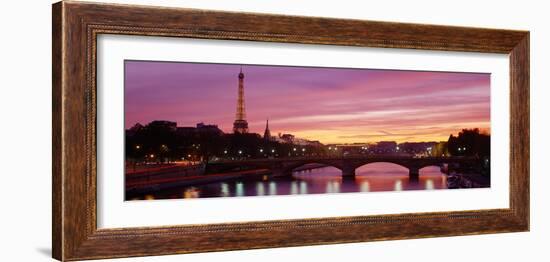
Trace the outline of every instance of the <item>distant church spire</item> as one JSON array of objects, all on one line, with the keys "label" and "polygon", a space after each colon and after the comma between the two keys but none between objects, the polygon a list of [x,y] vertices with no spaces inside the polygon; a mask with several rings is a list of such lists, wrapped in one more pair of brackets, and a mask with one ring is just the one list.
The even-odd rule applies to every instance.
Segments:
[{"label": "distant church spire", "polygon": [[271,134],[269,128],[269,120],[267,119],[266,123],[266,127],[264,133],[264,140],[271,140]]},{"label": "distant church spire", "polygon": [[240,134],[248,133],[248,124],[246,120],[246,116],[244,96],[244,75],[242,71],[242,67],[241,65],[240,71],[238,75],[238,95],[236,113],[236,120],[235,118],[233,129],[234,133],[242,133]]}]

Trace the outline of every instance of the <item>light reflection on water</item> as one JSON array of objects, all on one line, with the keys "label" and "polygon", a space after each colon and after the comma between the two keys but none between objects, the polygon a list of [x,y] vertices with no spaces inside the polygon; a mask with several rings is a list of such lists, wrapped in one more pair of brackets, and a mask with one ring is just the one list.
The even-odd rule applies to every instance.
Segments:
[{"label": "light reflection on water", "polygon": [[266,175],[231,181],[218,182],[187,187],[165,190],[158,193],[148,194],[140,199],[154,199],[189,198],[249,196],[282,195],[312,194],[356,192],[369,192],[415,190],[424,190],[443,189],[447,188],[446,177],[438,167],[427,167],[420,170],[420,176],[418,181],[409,181],[408,172],[406,168],[394,164],[384,163],[373,163],[357,169],[355,179],[342,178],[340,169],[332,167],[326,167],[309,170],[294,172],[292,177],[282,177],[272,178]]},{"label": "light reflection on water", "polygon": [[294,195],[298,194],[298,186],[296,181],[292,181],[291,184],[291,194]]},{"label": "light reflection on water", "polygon": [[368,181],[364,180],[365,181],[360,182],[360,192],[370,192],[370,185]]},{"label": "light reflection on water", "polygon": [[269,195],[277,195],[277,186],[276,182],[272,181],[270,182],[269,183]]},{"label": "light reflection on water", "polygon": [[434,183],[432,179],[426,179],[425,185],[425,189],[428,190],[430,190],[434,189]]},{"label": "light reflection on water", "polygon": [[402,181],[400,180],[396,180],[394,186],[394,191],[401,191],[403,190]]},{"label": "light reflection on water", "polygon": [[263,196],[265,193],[263,182],[257,182],[256,187],[256,195],[259,196]]},{"label": "light reflection on water", "polygon": [[235,196],[244,196],[244,189],[243,182],[239,181],[237,183],[236,181],[235,192]]}]

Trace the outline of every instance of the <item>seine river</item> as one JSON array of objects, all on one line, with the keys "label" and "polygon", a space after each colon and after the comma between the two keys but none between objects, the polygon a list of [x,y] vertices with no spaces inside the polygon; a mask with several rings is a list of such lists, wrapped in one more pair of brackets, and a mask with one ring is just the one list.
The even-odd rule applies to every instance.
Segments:
[{"label": "seine river", "polygon": [[188,198],[225,197],[260,196],[281,195],[359,192],[398,191],[407,190],[424,190],[443,189],[447,188],[446,175],[442,173],[438,167],[427,167],[420,170],[420,179],[416,181],[409,181],[408,169],[394,164],[386,163],[373,163],[356,169],[356,179],[342,179],[341,171],[333,167],[326,167],[294,172],[292,177],[269,178],[268,176],[258,176],[231,181],[217,182],[189,187],[175,188],[156,193],[145,195],[139,199],[165,199]]}]

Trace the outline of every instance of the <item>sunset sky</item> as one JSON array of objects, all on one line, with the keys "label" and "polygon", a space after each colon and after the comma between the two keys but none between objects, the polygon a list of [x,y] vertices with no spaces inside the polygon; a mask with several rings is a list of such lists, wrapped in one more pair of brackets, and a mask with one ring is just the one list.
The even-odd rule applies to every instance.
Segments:
[{"label": "sunset sky", "polygon": [[[245,96],[247,118],[251,132],[263,134],[266,119],[269,119],[271,134],[290,133],[302,138],[329,143],[343,143],[389,141],[446,141],[450,134],[455,134],[463,128],[480,128],[489,132],[490,124],[490,74],[460,73],[328,68],[243,65]],[[231,132],[236,110],[239,65],[130,61],[125,61],[125,127],[129,128],[137,123],[146,124],[154,120],[167,120],[177,122],[178,126],[194,126],[200,122],[217,125],[225,132]]]}]

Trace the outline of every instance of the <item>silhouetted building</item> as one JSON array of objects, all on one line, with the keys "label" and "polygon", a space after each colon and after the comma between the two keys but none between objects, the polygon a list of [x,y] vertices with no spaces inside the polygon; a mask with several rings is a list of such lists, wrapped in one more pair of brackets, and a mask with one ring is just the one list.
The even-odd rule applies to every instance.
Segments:
[{"label": "silhouetted building", "polygon": [[394,141],[381,141],[377,143],[376,144],[376,145],[368,151],[371,151],[375,153],[393,153],[397,151],[397,143]]},{"label": "silhouetted building", "polygon": [[324,146],[321,142],[317,140],[312,140],[314,141],[309,141],[309,145],[308,143],[309,146],[318,147],[322,147]]},{"label": "silhouetted building", "polygon": [[223,131],[216,125],[205,124],[201,122],[196,125],[196,127],[177,127],[177,132],[179,135],[186,136],[202,134],[204,134],[223,135]]},{"label": "silhouetted building", "polygon": [[135,125],[130,128],[126,130],[126,135],[131,136],[135,135],[135,134],[140,131],[145,127],[139,123],[136,123]]},{"label": "silhouetted building", "polygon": [[196,128],[194,127],[177,127],[177,134],[180,135],[185,136],[194,135],[196,130]]},{"label": "silhouetted building", "polygon": [[176,122],[161,120],[156,120],[151,122],[146,126],[149,128],[164,128],[168,129],[172,131],[176,131],[177,127],[177,123]]},{"label": "silhouetted building", "polygon": [[206,133],[218,135],[222,135],[223,133],[224,132],[220,129],[219,129],[217,125],[207,124],[205,124],[201,122],[196,125],[196,128],[197,132],[202,133]]},{"label": "silhouetted building", "polygon": [[294,142],[295,136],[291,134],[280,134],[279,132],[279,138],[281,142],[286,143],[293,144]]},{"label": "silhouetted building", "polygon": [[266,127],[264,133],[264,137],[263,135],[264,140],[268,141],[272,141],[271,132],[270,134],[269,125],[269,120],[267,120],[266,123]]},{"label": "silhouetted building", "polygon": [[245,102],[244,97],[244,75],[242,71],[242,66],[239,74],[238,77],[238,84],[239,82],[238,89],[238,96],[236,114],[236,118],[233,125],[233,129],[234,133],[242,133],[240,134],[248,133],[248,124],[246,120]]},{"label": "silhouetted building", "polygon": [[412,154],[426,155],[430,155],[432,150],[433,149],[434,149],[437,144],[437,142],[403,142],[405,143],[400,143],[398,146],[400,152]]},{"label": "silhouetted building", "polygon": [[369,148],[369,144],[363,143],[353,143],[351,144],[332,144],[328,145],[329,147],[334,148],[340,148],[344,154],[360,154],[367,153],[367,149]]}]

